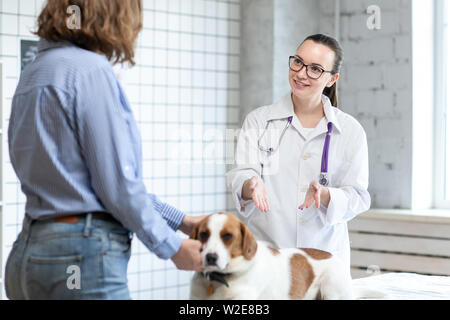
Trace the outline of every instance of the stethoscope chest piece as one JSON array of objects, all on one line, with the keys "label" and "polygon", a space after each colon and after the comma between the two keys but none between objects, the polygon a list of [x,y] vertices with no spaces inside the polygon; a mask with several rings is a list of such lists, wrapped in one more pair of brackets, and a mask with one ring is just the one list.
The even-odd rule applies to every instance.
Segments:
[{"label": "stethoscope chest piece", "polygon": [[328,186],[329,182],[328,180],[327,173],[322,173],[320,174],[319,183],[323,186]]}]

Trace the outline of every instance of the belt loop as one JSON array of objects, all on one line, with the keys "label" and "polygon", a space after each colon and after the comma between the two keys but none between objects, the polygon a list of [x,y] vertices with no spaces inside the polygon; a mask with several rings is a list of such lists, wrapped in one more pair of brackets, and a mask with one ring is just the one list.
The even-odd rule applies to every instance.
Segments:
[{"label": "belt loop", "polygon": [[83,236],[85,237],[89,237],[91,225],[92,219],[92,213],[88,213],[86,216],[86,220],[85,225]]}]

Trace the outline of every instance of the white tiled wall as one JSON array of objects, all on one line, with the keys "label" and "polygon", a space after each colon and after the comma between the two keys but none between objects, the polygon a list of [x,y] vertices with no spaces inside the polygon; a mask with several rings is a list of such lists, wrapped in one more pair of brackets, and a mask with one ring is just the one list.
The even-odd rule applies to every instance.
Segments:
[{"label": "white tiled wall", "polygon": [[[226,128],[236,128],[239,123],[239,106],[240,0],[144,0],[144,29],[139,38],[136,59],[137,64],[133,69],[125,71],[121,76],[142,135],[144,176],[148,191],[156,194],[163,200],[181,209],[187,214],[195,215],[227,210],[227,193],[224,174],[226,169],[221,150]],[[171,261],[163,261],[156,258],[135,238],[128,273],[129,284],[133,299],[179,299],[188,298],[190,273],[177,271]],[[45,0],[0,0],[0,61],[4,61],[6,72],[4,116],[3,129],[8,127],[11,101],[19,75],[19,38],[33,38],[30,31]],[[1,242],[3,249],[3,269],[12,244],[20,230],[23,217],[25,200],[8,158],[7,146],[3,139],[3,166],[4,170],[3,215],[4,224]]]}]

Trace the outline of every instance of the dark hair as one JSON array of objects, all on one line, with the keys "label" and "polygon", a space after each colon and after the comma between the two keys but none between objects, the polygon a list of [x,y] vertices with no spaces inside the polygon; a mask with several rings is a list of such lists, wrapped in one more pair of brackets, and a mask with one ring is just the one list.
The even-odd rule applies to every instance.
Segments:
[{"label": "dark hair", "polygon": [[[344,55],[343,50],[338,41],[334,38],[328,35],[324,34],[316,34],[307,37],[302,43],[303,44],[306,40],[311,40],[315,42],[326,46],[333,50],[335,54],[335,59],[334,64],[332,70],[332,75],[339,73],[343,62]],[[330,100],[332,106],[338,107],[338,98],[337,81],[330,87],[326,87],[323,92]]]},{"label": "dark hair", "polygon": [[[38,20],[38,30],[35,34],[49,41],[68,41],[84,49],[104,54],[107,58],[115,63],[121,63],[128,62],[134,66],[135,41],[142,28],[143,23],[142,19],[142,0],[48,0],[46,5],[40,14]],[[68,18],[67,8],[72,5],[80,7],[82,24],[80,29],[71,29],[67,27],[66,21]]]}]

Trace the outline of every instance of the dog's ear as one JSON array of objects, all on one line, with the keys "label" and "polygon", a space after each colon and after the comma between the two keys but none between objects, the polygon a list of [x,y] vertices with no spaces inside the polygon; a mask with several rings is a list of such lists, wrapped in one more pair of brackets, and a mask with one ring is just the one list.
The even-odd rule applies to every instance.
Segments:
[{"label": "dog's ear", "polygon": [[245,259],[249,260],[253,258],[255,256],[257,248],[257,243],[255,238],[248,228],[245,224],[241,222],[240,227],[241,227],[242,241],[242,245],[243,255]]},{"label": "dog's ear", "polygon": [[194,226],[192,231],[190,235],[190,239],[198,240],[198,233],[201,221],[199,222],[197,222]]}]

